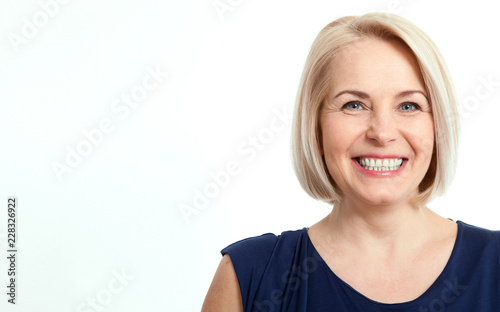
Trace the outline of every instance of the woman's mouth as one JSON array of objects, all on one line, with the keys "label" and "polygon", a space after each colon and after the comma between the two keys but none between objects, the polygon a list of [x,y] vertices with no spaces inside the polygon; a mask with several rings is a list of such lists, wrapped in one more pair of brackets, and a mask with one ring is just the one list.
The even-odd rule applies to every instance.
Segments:
[{"label": "woman's mouth", "polygon": [[406,159],[404,158],[382,158],[384,159],[379,158],[361,157],[356,157],[355,159],[360,165],[362,167],[367,170],[376,171],[393,171],[398,170]]}]

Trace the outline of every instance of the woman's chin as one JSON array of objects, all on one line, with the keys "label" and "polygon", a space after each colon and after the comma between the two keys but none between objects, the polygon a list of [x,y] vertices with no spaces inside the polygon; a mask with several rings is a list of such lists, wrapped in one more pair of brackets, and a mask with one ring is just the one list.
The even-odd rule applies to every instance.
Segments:
[{"label": "woman's chin", "polygon": [[404,198],[393,193],[377,193],[373,194],[361,194],[358,198],[363,204],[371,206],[389,206],[399,204],[404,201]]},{"label": "woman's chin", "polygon": [[384,184],[380,183],[378,184],[360,185],[356,188],[352,187],[348,189],[344,193],[344,200],[351,201],[356,205],[377,206],[386,206],[399,205],[407,203],[411,203],[413,198],[415,198],[418,194],[417,186],[409,186],[401,184],[392,184],[388,183]]}]

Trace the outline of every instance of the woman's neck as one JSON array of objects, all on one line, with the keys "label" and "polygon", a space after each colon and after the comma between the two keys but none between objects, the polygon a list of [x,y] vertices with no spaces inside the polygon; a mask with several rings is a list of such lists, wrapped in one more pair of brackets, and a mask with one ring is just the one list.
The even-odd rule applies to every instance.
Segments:
[{"label": "woman's neck", "polygon": [[419,248],[432,236],[432,232],[440,217],[435,214],[425,207],[412,206],[407,203],[396,205],[378,205],[374,206],[366,205],[361,205],[352,201],[347,200],[335,206],[329,216],[323,220],[323,231],[326,235],[325,239],[350,248],[355,248],[373,254],[378,254],[382,256],[392,256],[415,248]]}]

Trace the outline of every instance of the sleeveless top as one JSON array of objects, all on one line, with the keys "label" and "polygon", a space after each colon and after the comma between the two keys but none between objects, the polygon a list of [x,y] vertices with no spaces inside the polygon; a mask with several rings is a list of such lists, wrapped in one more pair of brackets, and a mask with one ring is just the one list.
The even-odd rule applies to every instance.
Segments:
[{"label": "sleeveless top", "polygon": [[380,303],[366,297],[336,276],[320,256],[309,239],[306,228],[294,231],[287,231],[278,236],[270,233],[255,237],[245,239],[230,245],[221,251],[222,255],[229,254],[239,282],[245,312],[277,312],[292,311],[296,312],[349,311],[403,311],[414,312],[439,311],[470,312],[474,311],[487,312],[500,312],[500,231],[492,231],[457,221],[458,229],[457,237],[450,257],[444,269],[431,286],[417,299],[402,303]]}]

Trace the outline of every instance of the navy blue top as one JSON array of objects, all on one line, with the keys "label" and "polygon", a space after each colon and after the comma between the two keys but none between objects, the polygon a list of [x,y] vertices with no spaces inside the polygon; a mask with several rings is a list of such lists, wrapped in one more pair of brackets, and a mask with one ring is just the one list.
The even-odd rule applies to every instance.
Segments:
[{"label": "navy blue top", "polygon": [[408,302],[391,304],[377,302],[362,295],[334,274],[318,253],[309,239],[306,228],[294,231],[287,231],[278,236],[270,233],[236,242],[223,249],[221,253],[230,255],[239,283],[245,312],[306,311],[310,312],[333,311],[400,311],[423,312],[428,311],[479,312],[500,312],[500,231],[492,231],[470,225],[457,220],[458,228],[457,238],[450,259],[442,272],[433,284],[418,298]]}]

